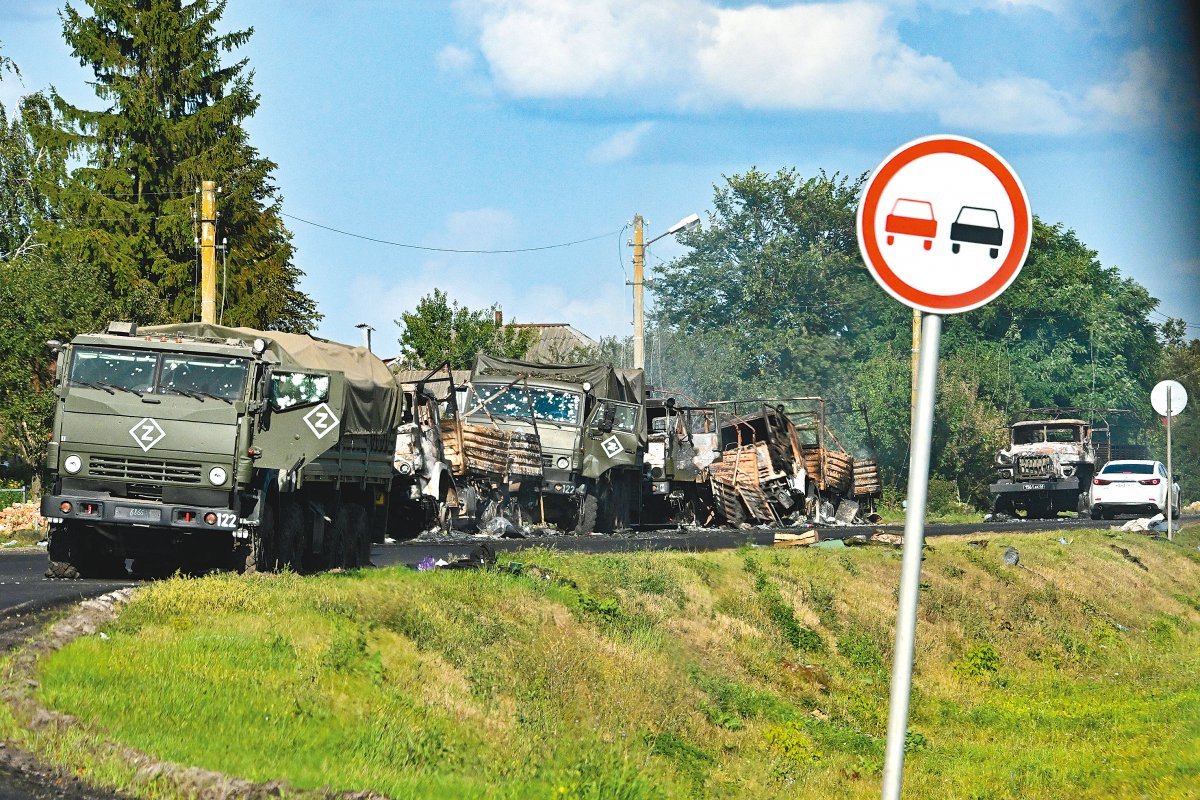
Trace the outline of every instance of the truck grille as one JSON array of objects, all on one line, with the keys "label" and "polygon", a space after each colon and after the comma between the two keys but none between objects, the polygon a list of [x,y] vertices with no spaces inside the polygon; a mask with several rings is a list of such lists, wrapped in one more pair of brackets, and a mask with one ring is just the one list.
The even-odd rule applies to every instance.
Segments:
[{"label": "truck grille", "polygon": [[1031,455],[1018,457],[1015,477],[1019,479],[1024,478],[1044,478],[1050,476],[1052,463],[1051,457],[1047,455]]},{"label": "truck grille", "polygon": [[201,484],[202,465],[197,463],[130,458],[115,456],[92,456],[89,460],[89,475],[95,477],[114,478],[140,482],[149,481],[173,484]]}]

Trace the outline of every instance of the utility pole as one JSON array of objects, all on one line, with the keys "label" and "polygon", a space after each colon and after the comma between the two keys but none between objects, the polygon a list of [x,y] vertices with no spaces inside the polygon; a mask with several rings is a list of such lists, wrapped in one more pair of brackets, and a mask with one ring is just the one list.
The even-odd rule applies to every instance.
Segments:
[{"label": "utility pole", "polygon": [[910,438],[915,425],[917,396],[918,374],[918,368],[921,345],[922,312],[914,307],[913,312],[912,345],[912,371],[910,413]]},{"label": "utility pole", "polygon": [[216,284],[215,261],[216,239],[216,190],[214,181],[203,181],[201,188],[201,241],[200,246],[201,268],[201,323],[216,323]]},{"label": "utility pole", "polygon": [[645,364],[644,315],[644,254],[645,250],[644,237],[644,221],[641,215],[635,215],[633,222],[634,229],[633,250],[633,258],[634,274],[632,283],[633,287],[633,306],[634,324],[633,347],[633,368],[638,369],[644,369]]}]

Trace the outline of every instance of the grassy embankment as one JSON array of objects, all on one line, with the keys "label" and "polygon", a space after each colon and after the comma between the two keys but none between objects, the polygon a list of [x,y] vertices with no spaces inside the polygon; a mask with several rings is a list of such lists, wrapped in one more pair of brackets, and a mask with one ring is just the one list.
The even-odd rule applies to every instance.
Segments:
[{"label": "grassy embankment", "polygon": [[[523,573],[371,571],[337,575],[174,579],[147,586],[102,637],[88,636],[47,660],[40,691],[44,704],[76,715],[87,724],[66,733],[24,733],[0,710],[0,735],[106,783],[121,785],[132,773],[94,747],[99,738],[116,739],[160,757],[255,779],[283,778],[301,787],[373,788],[395,797],[502,798],[878,797],[883,752],[899,552],[883,548],[812,549],[702,554],[567,555],[543,551],[522,552]],[[1200,771],[1200,529],[1191,528],[1173,544],[1129,534],[1072,531],[1069,545],[1047,535],[994,536],[983,550],[969,547],[966,538],[935,540],[924,564],[916,682],[904,788],[912,797],[999,798],[1196,797]],[[1010,543],[1033,571],[1004,566],[1000,556]],[[1115,544],[1145,563],[1145,571],[1113,548]]]}]

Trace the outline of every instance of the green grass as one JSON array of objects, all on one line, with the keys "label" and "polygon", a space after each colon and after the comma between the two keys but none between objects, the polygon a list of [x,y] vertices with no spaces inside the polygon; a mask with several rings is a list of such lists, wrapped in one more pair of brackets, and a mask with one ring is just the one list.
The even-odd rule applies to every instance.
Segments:
[{"label": "green grass", "polygon": [[[40,698],[85,723],[66,733],[24,733],[6,711],[0,711],[0,734],[107,785],[127,786],[131,773],[95,744],[111,738],[157,756],[258,780],[283,778],[300,787],[376,790],[397,798],[503,798],[878,797],[883,761],[899,553],[884,548],[759,550],[697,555],[671,553],[589,556],[535,550],[508,557],[521,566],[486,572],[414,572],[392,569],[333,575],[176,578],[147,586],[102,637],[84,637],[43,664]],[[914,696],[904,789],[913,797],[1022,798],[1194,797],[1200,773],[1200,540],[1193,527],[1172,543],[1110,532],[1073,532],[1070,546],[1047,534],[996,536],[985,550],[968,548],[965,537],[938,539],[924,561]],[[1010,543],[1032,571],[1004,566],[1000,555]],[[1111,548],[1126,547],[1150,568],[1144,572]],[[136,790],[160,797],[162,787]]]}]

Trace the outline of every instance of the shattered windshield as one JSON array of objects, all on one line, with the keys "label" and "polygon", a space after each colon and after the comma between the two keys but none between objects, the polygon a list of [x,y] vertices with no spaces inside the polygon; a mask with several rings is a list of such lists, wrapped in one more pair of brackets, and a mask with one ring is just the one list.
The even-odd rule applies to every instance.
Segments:
[{"label": "shattered windshield", "polygon": [[153,384],[158,357],[155,353],[142,351],[85,347],[75,348],[69,379],[71,383],[85,386],[102,387],[106,386],[137,391],[148,391]]},{"label": "shattered windshield", "polygon": [[246,360],[235,358],[167,354],[163,356],[162,369],[158,385],[158,393],[197,393],[229,400],[235,400],[241,397],[244,389],[248,366]]},{"label": "shattered windshield", "polygon": [[242,399],[250,363],[246,359],[196,354],[166,353],[113,348],[76,347],[68,376],[70,384],[109,391],[117,389],[139,393],[175,394],[201,398],[213,397],[230,401]]},{"label": "shattered windshield", "polygon": [[506,388],[502,385],[476,384],[475,388],[476,396],[470,402],[472,416],[487,416],[490,410],[491,415],[529,419],[532,408],[534,419],[573,425],[579,425],[581,394],[562,390],[531,386],[514,385]]}]

